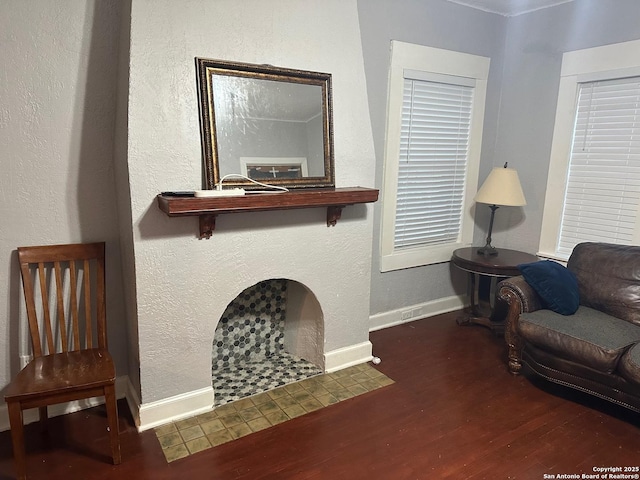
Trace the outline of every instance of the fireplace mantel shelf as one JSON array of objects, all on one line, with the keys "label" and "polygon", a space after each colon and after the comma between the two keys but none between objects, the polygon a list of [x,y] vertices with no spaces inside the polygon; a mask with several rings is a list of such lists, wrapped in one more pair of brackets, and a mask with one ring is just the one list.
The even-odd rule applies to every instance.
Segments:
[{"label": "fireplace mantel shelf", "polygon": [[215,219],[218,214],[281,210],[304,208],[327,207],[327,226],[334,226],[341,215],[342,210],[345,206],[363,203],[369,203],[377,201],[379,192],[377,189],[358,187],[346,187],[344,188],[326,188],[293,190],[285,193],[249,194],[243,196],[229,197],[186,197],[166,196],[161,194],[157,196],[159,208],[169,216],[199,216],[199,238],[210,238],[215,228]]}]

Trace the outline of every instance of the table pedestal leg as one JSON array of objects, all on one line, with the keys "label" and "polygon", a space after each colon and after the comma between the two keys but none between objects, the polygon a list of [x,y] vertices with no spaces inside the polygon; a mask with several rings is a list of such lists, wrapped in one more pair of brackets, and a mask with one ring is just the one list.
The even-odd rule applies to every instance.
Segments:
[{"label": "table pedestal leg", "polygon": [[500,335],[504,333],[504,322],[491,321],[494,315],[493,298],[495,294],[495,290],[494,286],[496,279],[492,277],[491,282],[492,282],[489,295],[490,299],[490,311],[488,315],[481,311],[478,289],[477,274],[469,272],[468,290],[469,306],[468,310],[456,319],[457,324],[462,326],[479,325],[490,328],[496,335]]}]

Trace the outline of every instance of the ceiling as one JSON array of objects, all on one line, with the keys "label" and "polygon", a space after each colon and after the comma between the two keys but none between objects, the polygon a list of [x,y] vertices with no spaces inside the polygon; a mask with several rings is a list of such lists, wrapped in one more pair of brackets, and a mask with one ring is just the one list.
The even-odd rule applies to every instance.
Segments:
[{"label": "ceiling", "polygon": [[458,4],[464,5],[481,10],[506,16],[514,16],[533,11],[554,6],[561,4],[570,2],[575,0],[447,0]]}]

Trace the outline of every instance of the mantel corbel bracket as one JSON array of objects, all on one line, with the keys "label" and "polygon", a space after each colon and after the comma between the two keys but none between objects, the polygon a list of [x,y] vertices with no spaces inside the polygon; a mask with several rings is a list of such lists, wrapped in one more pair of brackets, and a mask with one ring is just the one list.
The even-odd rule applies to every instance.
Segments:
[{"label": "mantel corbel bracket", "polygon": [[342,210],[346,205],[340,205],[336,206],[327,206],[327,227],[335,226],[337,222],[341,217]]},{"label": "mantel corbel bracket", "polygon": [[215,221],[217,215],[213,214],[204,214],[199,216],[199,232],[200,230],[199,239],[209,239],[212,235],[215,228]]}]

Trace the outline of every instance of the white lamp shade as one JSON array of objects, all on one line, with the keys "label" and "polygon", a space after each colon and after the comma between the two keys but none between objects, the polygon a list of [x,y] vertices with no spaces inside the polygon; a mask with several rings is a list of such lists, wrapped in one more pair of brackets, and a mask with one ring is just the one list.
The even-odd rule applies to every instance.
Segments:
[{"label": "white lamp shade", "polygon": [[499,167],[493,169],[477,193],[474,199],[477,202],[491,205],[506,206],[525,206],[526,202],[516,169]]}]

